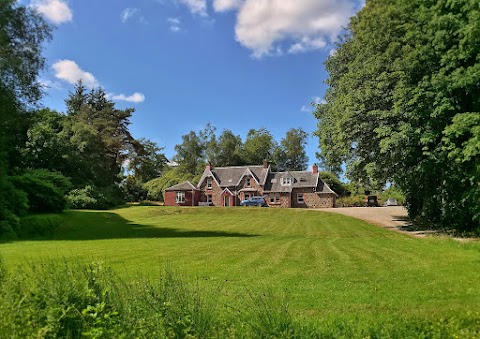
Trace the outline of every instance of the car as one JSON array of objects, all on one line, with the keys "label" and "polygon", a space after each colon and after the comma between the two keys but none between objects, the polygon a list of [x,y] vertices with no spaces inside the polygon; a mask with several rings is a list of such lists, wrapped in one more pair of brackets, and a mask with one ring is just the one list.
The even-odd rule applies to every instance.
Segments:
[{"label": "car", "polygon": [[393,198],[388,198],[384,204],[386,206],[398,206],[398,202],[397,199]]},{"label": "car", "polygon": [[263,196],[254,196],[250,198],[245,200],[242,200],[240,203],[241,206],[253,206],[264,207],[268,206]]},{"label": "car", "polygon": [[373,195],[370,195],[366,197],[365,204],[366,207],[378,207],[379,205],[378,201],[377,196]]}]

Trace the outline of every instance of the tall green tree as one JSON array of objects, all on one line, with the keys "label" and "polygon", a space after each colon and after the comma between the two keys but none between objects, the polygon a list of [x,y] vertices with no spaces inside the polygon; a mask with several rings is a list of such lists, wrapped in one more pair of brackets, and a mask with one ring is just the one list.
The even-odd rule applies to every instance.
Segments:
[{"label": "tall green tree", "polygon": [[16,212],[11,202],[15,200],[13,196],[18,195],[8,179],[9,169],[8,155],[15,150],[15,139],[11,132],[15,129],[16,123],[23,121],[20,115],[26,105],[35,104],[41,95],[41,87],[38,82],[37,77],[39,73],[45,66],[45,60],[42,54],[43,42],[51,38],[51,29],[42,17],[27,6],[20,5],[14,0],[5,0],[0,2],[0,233],[7,232],[15,223],[15,218],[12,212]]},{"label": "tall green tree", "polygon": [[196,132],[190,131],[189,133],[182,136],[182,143],[175,145],[174,150],[175,148],[176,154],[173,159],[178,163],[178,168],[180,172],[193,175],[197,175],[203,172],[204,167],[205,163],[205,148],[204,139],[199,136]]},{"label": "tall green tree", "polygon": [[279,146],[274,154],[274,160],[277,166],[277,170],[282,171],[302,171],[307,169],[308,158],[306,154],[305,147],[307,144],[307,140],[308,134],[301,128],[292,128],[286,132],[285,137],[281,141]]},{"label": "tall green tree", "polygon": [[317,134],[320,139],[321,156],[327,165],[334,166],[346,161],[350,178],[367,178],[381,183],[387,181],[395,182],[405,194],[410,216],[435,227],[454,227],[460,229],[473,229],[480,226],[480,151],[478,119],[480,112],[479,82],[480,74],[480,42],[480,3],[475,0],[448,1],[398,0],[389,1],[371,0],[351,21],[346,35],[334,54],[326,62],[329,88],[325,96],[326,104],[318,105],[315,115],[319,119]]},{"label": "tall green tree", "polygon": [[217,157],[214,163],[215,166],[236,166],[243,165],[242,153],[243,145],[241,137],[239,135],[235,135],[231,130],[223,130],[218,139],[218,152]]},{"label": "tall green tree", "polygon": [[278,145],[273,136],[266,128],[261,128],[259,129],[250,129],[245,140],[244,144],[242,157],[245,164],[252,165],[262,164],[265,159],[269,160],[273,160],[273,155]]},{"label": "tall green tree", "polygon": [[128,166],[131,171],[133,171],[133,176],[142,183],[144,183],[160,176],[167,163],[167,159],[163,152],[163,148],[159,147],[157,143],[147,139],[143,138],[136,140],[136,148],[130,152],[128,162],[129,160]]}]

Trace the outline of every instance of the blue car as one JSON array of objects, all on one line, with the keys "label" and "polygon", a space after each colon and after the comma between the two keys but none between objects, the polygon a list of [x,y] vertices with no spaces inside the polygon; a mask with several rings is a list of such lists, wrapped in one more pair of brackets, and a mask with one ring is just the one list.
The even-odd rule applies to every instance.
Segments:
[{"label": "blue car", "polygon": [[253,206],[264,207],[268,206],[263,196],[254,196],[249,199],[245,200],[242,200],[240,203],[241,206]]}]

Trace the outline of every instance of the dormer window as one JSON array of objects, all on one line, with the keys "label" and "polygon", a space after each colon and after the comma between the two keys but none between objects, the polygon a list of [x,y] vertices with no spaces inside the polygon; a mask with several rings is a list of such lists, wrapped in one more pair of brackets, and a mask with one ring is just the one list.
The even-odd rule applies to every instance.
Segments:
[{"label": "dormer window", "polygon": [[250,177],[246,177],[245,184],[246,187],[250,187],[251,183],[251,179]]},{"label": "dormer window", "polygon": [[212,188],[212,178],[207,178],[207,188]]},{"label": "dormer window", "polygon": [[292,183],[292,177],[286,177],[281,179],[281,184],[284,186],[290,186]]}]

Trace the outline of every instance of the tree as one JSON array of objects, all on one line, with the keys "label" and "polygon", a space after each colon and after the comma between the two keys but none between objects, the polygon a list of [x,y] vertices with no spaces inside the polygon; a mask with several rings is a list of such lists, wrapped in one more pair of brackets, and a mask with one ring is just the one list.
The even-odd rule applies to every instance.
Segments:
[{"label": "tree", "polygon": [[218,137],[218,153],[214,163],[215,166],[234,166],[243,165],[242,154],[243,144],[240,136],[235,134],[230,130],[223,130],[222,134]]},{"label": "tree", "polygon": [[197,135],[194,131],[191,131],[187,134],[182,136],[182,143],[175,145],[176,154],[174,158],[175,161],[178,162],[180,172],[189,174],[196,175],[203,172],[204,165],[205,161],[205,147],[202,138]]},{"label": "tree", "polygon": [[35,103],[41,96],[41,87],[38,82],[37,77],[39,73],[45,66],[45,60],[41,54],[43,42],[51,38],[51,29],[42,17],[28,7],[19,5],[15,0],[5,0],[0,2],[0,132],[0,233],[13,232],[13,228],[18,225],[18,220],[12,212],[16,212],[11,204],[15,196],[20,196],[8,179],[9,169],[8,156],[15,146],[9,139],[11,130],[20,120],[19,113],[24,105]]},{"label": "tree", "polygon": [[278,146],[274,139],[272,135],[266,128],[261,128],[257,130],[251,128],[248,133],[244,144],[242,157],[245,164],[250,165],[262,164],[265,159],[271,160],[275,151]]},{"label": "tree", "polygon": [[320,140],[321,156],[327,165],[334,166],[346,161],[349,178],[369,179],[380,184],[387,181],[395,182],[405,195],[410,216],[421,222],[437,227],[454,227],[465,231],[480,227],[479,181],[480,146],[478,140],[478,117],[480,113],[479,82],[480,67],[478,38],[480,30],[480,3],[474,0],[448,1],[397,0],[391,1],[369,0],[366,5],[351,21],[346,35],[326,64],[329,75],[325,104],[317,106],[315,114],[318,120],[317,134]]},{"label": "tree", "polygon": [[80,81],[75,87],[74,92],[66,99],[67,111],[71,119],[70,132],[73,141],[78,145],[77,150],[82,152],[83,159],[87,161],[91,167],[89,172],[92,185],[106,187],[118,183],[121,179],[121,168],[130,153],[138,144],[129,132],[130,118],[135,109],[129,108],[122,110],[116,109],[114,102],[108,100],[103,89],[99,88],[86,93]]},{"label": "tree", "polygon": [[168,160],[162,152],[163,148],[159,147],[157,143],[147,139],[143,138],[136,140],[136,146],[129,155],[129,161],[128,168],[133,171],[133,175],[139,182],[144,183],[160,176]]},{"label": "tree", "polygon": [[277,170],[282,171],[302,171],[307,168],[308,158],[305,151],[305,147],[307,143],[307,138],[308,134],[301,128],[294,129],[293,128],[286,132],[286,136],[280,141],[280,146],[275,153],[274,160],[277,166]]}]

